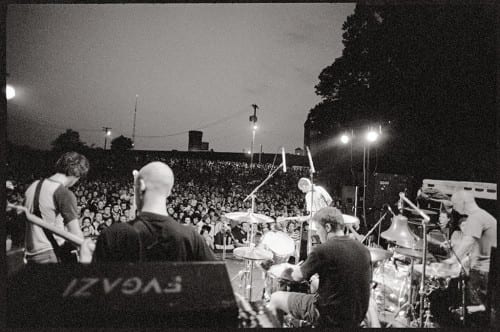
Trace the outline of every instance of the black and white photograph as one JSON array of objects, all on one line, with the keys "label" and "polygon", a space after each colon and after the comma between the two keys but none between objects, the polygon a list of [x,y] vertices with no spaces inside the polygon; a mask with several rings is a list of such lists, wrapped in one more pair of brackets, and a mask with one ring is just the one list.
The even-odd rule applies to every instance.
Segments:
[{"label": "black and white photograph", "polygon": [[225,3],[67,3],[10,3],[2,6],[4,40],[3,95],[5,202],[5,328],[205,328],[325,328],[498,328],[500,265],[497,246],[498,105],[498,9],[494,1],[364,1],[355,2]]}]

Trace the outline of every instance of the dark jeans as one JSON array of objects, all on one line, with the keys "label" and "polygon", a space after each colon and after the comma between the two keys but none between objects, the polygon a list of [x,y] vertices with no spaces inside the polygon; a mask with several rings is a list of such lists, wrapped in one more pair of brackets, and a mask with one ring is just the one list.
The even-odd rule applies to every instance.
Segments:
[{"label": "dark jeans", "polygon": [[476,270],[471,270],[469,275],[468,292],[468,303],[471,305],[478,305],[482,304],[486,306],[486,301],[488,281],[488,272],[484,272]]}]

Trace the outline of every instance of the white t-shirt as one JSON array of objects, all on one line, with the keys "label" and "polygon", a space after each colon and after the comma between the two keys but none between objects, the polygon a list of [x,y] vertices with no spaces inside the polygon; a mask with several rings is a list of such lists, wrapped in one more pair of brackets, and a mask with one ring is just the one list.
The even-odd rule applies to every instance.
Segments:
[{"label": "white t-shirt", "polygon": [[[323,187],[314,185],[314,191],[310,191],[306,194],[305,198],[306,202],[306,207],[308,212],[312,212],[313,215],[318,211],[323,208],[329,206],[332,201],[331,197],[328,193]],[[311,203],[311,197],[312,199],[312,206]]]}]

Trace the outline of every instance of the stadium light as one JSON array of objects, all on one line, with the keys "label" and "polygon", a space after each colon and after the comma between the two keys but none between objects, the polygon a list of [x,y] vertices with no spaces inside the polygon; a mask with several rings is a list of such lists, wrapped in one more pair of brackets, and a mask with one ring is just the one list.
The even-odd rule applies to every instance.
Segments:
[{"label": "stadium light", "polygon": [[371,143],[375,142],[378,139],[379,135],[377,132],[371,129],[367,132],[366,136],[366,140]]},{"label": "stadium light", "polygon": [[345,144],[349,143],[350,139],[350,138],[347,134],[343,134],[340,138],[341,142],[344,144]]},{"label": "stadium light", "polygon": [[11,85],[6,85],[6,99],[9,100],[13,99],[16,95],[15,90]]}]

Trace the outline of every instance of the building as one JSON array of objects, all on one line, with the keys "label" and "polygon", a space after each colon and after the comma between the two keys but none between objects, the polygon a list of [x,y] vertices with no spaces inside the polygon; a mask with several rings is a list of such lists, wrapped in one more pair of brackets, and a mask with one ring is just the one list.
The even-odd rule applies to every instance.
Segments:
[{"label": "building", "polygon": [[202,140],[203,132],[201,131],[195,131],[193,130],[189,132],[188,151],[198,151],[202,150]]}]

